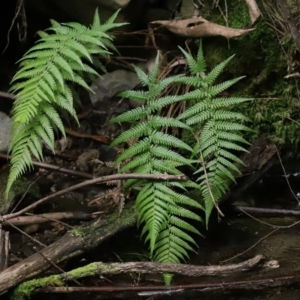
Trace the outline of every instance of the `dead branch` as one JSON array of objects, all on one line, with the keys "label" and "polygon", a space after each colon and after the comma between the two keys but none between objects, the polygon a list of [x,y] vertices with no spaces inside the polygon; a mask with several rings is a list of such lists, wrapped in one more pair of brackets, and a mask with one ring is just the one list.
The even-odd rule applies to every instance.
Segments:
[{"label": "dead branch", "polygon": [[10,99],[15,99],[16,97],[16,95],[9,93],[1,91],[0,92],[0,97],[2,97]]},{"label": "dead branch", "polygon": [[7,268],[9,259],[9,254],[10,246],[9,237],[9,233],[8,231],[4,231],[0,226],[0,272]]},{"label": "dead branch", "polygon": [[[200,266],[194,265],[172,264],[149,262],[112,263],[107,264],[100,262],[95,262],[88,265],[62,274],[49,276],[40,282],[44,282],[38,286],[36,280],[26,282],[26,290],[43,286],[49,286],[53,282],[59,285],[64,285],[66,282],[90,276],[94,276],[104,274],[114,275],[118,274],[137,273],[147,274],[152,273],[156,274],[169,273],[178,274],[186,276],[198,277],[203,276],[216,276],[242,273],[261,267],[273,268],[278,267],[278,263],[274,261],[266,263],[264,258],[262,255],[258,255],[253,258],[237,264],[218,266]],[[22,285],[14,292],[22,291]]]},{"label": "dead branch", "polygon": [[186,179],[185,175],[175,175],[153,174],[139,174],[133,173],[131,174],[119,174],[104,176],[85,181],[54,193],[39,200],[19,211],[15,213],[5,215],[0,217],[0,222],[3,221],[18,217],[23,214],[27,212],[41,204],[54,198],[75,190],[80,188],[99,183],[118,180],[133,179],[145,179],[165,181],[172,180],[184,180]]},{"label": "dead branch", "polygon": [[244,212],[242,211],[252,214],[259,215],[263,215],[264,217],[281,216],[290,216],[299,217],[300,215],[300,211],[298,210],[279,209],[265,208],[252,207],[238,206],[233,206],[234,211],[240,212]]},{"label": "dead branch", "polygon": [[20,262],[12,266],[0,273],[0,294],[18,284],[32,278],[46,270],[53,265],[85,252],[96,247],[105,240],[120,231],[134,225],[136,221],[136,217],[133,208],[133,204],[129,204],[125,208],[120,218],[118,212],[98,218],[87,225],[80,226],[73,231],[69,231],[61,238],[49,246],[41,250],[35,254]]},{"label": "dead branch", "polygon": [[182,285],[162,286],[113,286],[91,287],[74,287],[70,286],[66,287],[53,287],[39,288],[34,292],[41,293],[73,293],[78,292],[82,293],[93,292],[99,293],[108,292],[110,293],[115,292],[137,292],[139,296],[148,296],[161,295],[167,293],[168,295],[189,290],[197,290],[197,292],[207,292],[219,290],[245,289],[250,290],[254,290],[272,287],[276,287],[297,282],[300,281],[300,274],[294,274],[292,275],[288,275],[277,277],[238,281],[233,281],[210,283],[203,282],[199,283]]},{"label": "dead branch", "polygon": [[[93,175],[85,172],[69,169],[54,165],[40,162],[34,161],[33,160],[32,165],[36,167],[54,171],[62,173],[80,177],[88,179],[93,179],[94,177]],[[10,160],[11,158],[11,156],[1,153],[0,154],[0,158],[7,159],[5,160]],[[1,93],[0,95],[1,97]]]},{"label": "dead branch", "polygon": [[53,213],[48,213],[36,215],[26,216],[22,216],[14,218],[9,220],[9,222],[5,221],[4,221],[2,225],[5,226],[10,226],[11,224],[15,226],[21,226],[35,224],[40,224],[48,222],[52,222],[62,220],[91,220],[95,218],[95,215],[90,214],[82,212],[57,212]]}]

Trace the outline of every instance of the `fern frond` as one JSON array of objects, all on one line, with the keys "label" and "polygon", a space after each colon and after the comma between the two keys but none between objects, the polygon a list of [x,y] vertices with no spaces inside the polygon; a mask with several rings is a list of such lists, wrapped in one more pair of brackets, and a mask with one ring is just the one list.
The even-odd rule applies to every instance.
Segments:
[{"label": "fern frond", "polygon": [[184,142],[181,140],[175,137],[165,133],[157,131],[154,131],[151,137],[154,142],[154,143],[171,147],[177,147],[181,149],[184,149],[188,151],[192,152],[192,148]]},{"label": "fern frond", "polygon": [[214,83],[217,78],[221,73],[227,65],[234,57],[236,55],[233,55],[231,56],[219,64],[215,67],[214,67],[212,71],[211,71],[205,76],[205,80],[204,80],[207,85],[210,85]]},{"label": "fern frond", "polygon": [[141,106],[126,112],[116,117],[111,121],[115,123],[118,122],[130,122],[142,119],[149,113],[149,109],[144,106]]},{"label": "fern frond", "polygon": [[157,53],[154,64],[153,65],[150,75],[149,74],[147,85],[151,86],[152,85],[157,84],[159,73],[158,75],[159,67],[159,52],[157,52]]},{"label": "fern frond", "polygon": [[192,127],[195,140],[195,144],[193,150],[193,158],[198,157],[198,164],[200,167],[195,171],[195,175],[199,175],[196,181],[199,183],[199,189],[204,199],[206,216],[206,226],[213,207],[218,207],[218,202],[228,189],[230,182],[234,181],[236,175],[239,171],[235,164],[242,161],[235,155],[229,151],[247,151],[241,144],[250,144],[241,136],[240,132],[251,130],[242,123],[249,121],[244,115],[233,110],[235,105],[253,99],[235,97],[223,98],[225,97],[218,98],[219,94],[230,87],[243,78],[243,77],[234,78],[215,85],[215,81],[233,57],[232,56],[222,62],[218,65],[210,72],[206,75],[204,69],[202,45],[200,45],[198,53],[197,59],[192,58],[190,54],[183,50],[182,51],[188,63],[191,75],[183,77],[180,81],[184,84],[188,84],[195,89],[184,95],[186,100],[192,101],[191,106],[176,119],[181,120],[186,120],[186,124]]},{"label": "fern frond", "polygon": [[123,142],[133,140],[131,139],[136,139],[141,137],[145,134],[146,134],[148,128],[147,127],[147,122],[143,122],[126,131],[123,133],[112,142],[111,146],[114,146]]},{"label": "fern frond", "polygon": [[[143,122],[122,133],[111,145],[134,139],[138,140],[134,145],[127,149],[117,158],[117,162],[127,161],[121,169],[122,172],[129,171],[137,173],[160,174],[165,173],[177,175],[182,174],[177,168],[182,165],[191,165],[192,161],[176,151],[180,149],[191,152],[192,148],[182,141],[162,131],[162,129],[167,127],[190,129],[182,120],[159,116],[160,111],[167,106],[184,100],[186,95],[162,96],[166,88],[173,83],[180,82],[181,75],[158,80],[159,64],[159,55],[157,55],[152,72],[148,76],[140,68],[135,68],[137,74],[147,91],[123,91],[120,96],[144,103],[142,107],[127,112],[115,118],[112,122],[129,122],[134,123],[139,120]],[[186,218],[198,221],[203,219],[191,210],[180,207],[185,205],[194,209],[204,209],[201,205],[196,201],[174,190],[175,189],[185,192],[185,186],[199,186],[189,181],[183,182],[156,182],[148,183],[144,180],[132,179],[125,182],[125,189],[138,185],[142,187],[136,199],[136,206],[138,217],[138,224],[143,227],[141,234],[149,245],[151,256],[156,259],[166,259],[165,262],[175,262],[188,257],[187,251],[191,251],[196,244],[190,237],[187,232],[199,233],[195,228],[180,218]],[[171,251],[173,255],[166,257],[162,251]]]},{"label": "fern frond", "polygon": [[152,145],[149,149],[152,155],[157,158],[168,159],[166,160],[172,161],[176,163],[179,163],[183,165],[190,165],[190,160],[185,158],[181,155],[174,151],[167,149],[164,147],[159,146],[155,145],[156,146]]},{"label": "fern frond", "polygon": [[213,86],[209,88],[207,92],[212,96],[214,97],[223,92],[236,83],[242,79],[246,77],[245,76],[241,76],[234,79],[229,80]]},{"label": "fern frond", "polygon": [[85,62],[93,63],[92,54],[109,55],[105,40],[111,40],[111,36],[106,31],[124,24],[111,23],[115,19],[116,14],[103,25],[99,21],[98,11],[96,11],[92,26],[88,28],[80,24],[74,23],[61,24],[51,20],[52,27],[43,32],[39,32],[40,39],[19,61],[20,67],[12,81],[11,91],[17,94],[12,111],[13,133],[18,137],[12,138],[11,147],[11,169],[6,189],[6,197],[15,179],[25,172],[32,165],[31,153],[41,161],[42,153],[41,146],[38,146],[38,140],[43,141],[52,149],[54,148],[54,138],[53,127],[57,127],[64,134],[64,129],[60,115],[56,111],[57,106],[76,116],[73,106],[73,94],[67,84],[75,83],[90,91],[89,87],[81,75],[86,74],[98,75],[96,71]]},{"label": "fern frond", "polygon": [[[128,91],[125,91],[118,94],[119,97],[127,98],[133,100],[137,101],[142,102],[142,103],[147,101],[148,93],[149,92],[143,91],[137,91],[132,90]],[[111,120],[114,121],[114,120],[115,119]]]},{"label": "fern frond", "polygon": [[[149,84],[149,78],[148,76],[143,70],[136,66],[133,66],[136,73],[136,74],[140,80],[141,84],[144,86],[148,86]],[[134,91],[127,91],[127,93],[132,92]]]},{"label": "fern frond", "polygon": [[[201,42],[198,52],[198,56],[196,61],[193,57],[193,56],[188,53],[183,49],[180,46],[179,48],[183,54],[188,64],[189,70],[192,74],[196,74],[201,76],[205,72],[206,64],[203,55],[202,48],[202,44]],[[198,60],[199,58],[199,62]]]},{"label": "fern frond", "polygon": [[183,165],[180,163],[174,163],[173,161],[163,160],[165,161],[157,160],[153,159],[151,162],[152,166],[159,172],[162,173],[166,173],[168,174],[179,175],[183,173],[177,169],[179,168],[176,167]]},{"label": "fern frond", "polygon": [[116,163],[119,163],[131,157],[138,156],[142,155],[143,153],[147,153],[149,148],[150,143],[150,139],[147,137],[144,138],[136,143],[119,155],[116,161]]},{"label": "fern frond", "polygon": [[190,127],[178,120],[172,118],[156,116],[151,116],[147,119],[149,120],[149,125],[154,128],[160,128],[165,126],[166,127],[175,127],[179,128],[190,129]]}]

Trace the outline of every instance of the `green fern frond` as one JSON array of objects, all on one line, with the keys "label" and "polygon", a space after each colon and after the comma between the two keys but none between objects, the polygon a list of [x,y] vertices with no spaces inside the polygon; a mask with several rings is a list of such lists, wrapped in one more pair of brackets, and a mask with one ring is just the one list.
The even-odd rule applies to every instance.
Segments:
[{"label": "green fern frond", "polygon": [[112,23],[117,13],[104,24],[100,24],[97,10],[93,20],[93,25],[89,28],[77,23],[71,23],[61,24],[51,20],[52,27],[43,32],[38,32],[41,38],[32,48],[28,50],[19,62],[20,67],[12,81],[11,91],[17,94],[12,111],[12,119],[13,125],[11,147],[11,168],[6,189],[6,197],[14,181],[30,167],[32,163],[31,153],[40,161],[43,156],[38,141],[44,141],[52,150],[54,146],[54,135],[53,128],[57,127],[64,136],[64,127],[60,116],[56,110],[57,107],[67,111],[76,119],[76,115],[73,105],[73,94],[68,86],[72,83],[78,84],[86,89],[91,90],[81,75],[86,74],[98,75],[96,71],[84,61],[93,63],[92,54],[97,54],[103,57],[109,55],[105,40],[111,40],[111,36],[105,31],[123,25]]},{"label": "green fern frond", "polygon": [[241,161],[237,156],[231,153],[231,151],[247,151],[241,144],[250,144],[241,136],[240,132],[250,130],[243,122],[249,121],[244,115],[233,110],[234,106],[243,102],[253,100],[248,98],[228,97],[230,98],[218,98],[219,94],[227,89],[243,78],[243,77],[234,78],[215,85],[215,81],[233,57],[233,55],[215,67],[212,71],[207,74],[203,71],[203,57],[202,44],[200,44],[197,60],[193,59],[187,52],[182,51],[188,63],[191,74],[181,79],[183,84],[188,84],[194,89],[190,92],[185,94],[186,100],[192,100],[192,105],[178,117],[178,120],[186,120],[187,125],[192,126],[195,139],[195,143],[193,151],[193,158],[198,157],[198,164],[201,166],[195,171],[195,175],[199,176],[196,181],[199,182],[199,187],[205,203],[206,221],[206,226],[212,210],[228,189],[230,182],[234,181],[239,171],[235,164],[236,162],[240,163]]},{"label": "green fern frond", "polygon": [[149,126],[154,127],[152,128],[170,127],[175,127],[180,128],[189,129],[191,128],[184,123],[178,120],[172,118],[156,116],[151,116],[148,118],[149,122]]},{"label": "green fern frond", "polygon": [[159,69],[159,53],[158,51],[153,66],[153,67],[149,76],[148,79],[147,85],[151,86],[156,84],[158,83],[158,79],[159,73],[158,75]]},{"label": "green fern frond", "polygon": [[182,172],[178,170],[178,168],[177,167],[182,165],[181,163],[177,163],[177,164],[172,161],[164,160],[165,161],[157,160],[153,159],[151,163],[152,163],[153,168],[155,168],[158,172],[163,173],[178,175],[182,174]]},{"label": "green fern frond", "polygon": [[142,119],[147,115],[148,111],[148,110],[145,106],[141,106],[126,112],[114,118],[111,122],[115,122],[113,123],[120,122],[130,122]]},{"label": "green fern frond", "polygon": [[125,91],[118,94],[119,97],[127,98],[133,100],[138,101],[143,103],[147,101],[148,100],[147,97],[148,95],[146,91],[137,91],[132,90],[128,91]]},{"label": "green fern frond", "polygon": [[[136,73],[136,74],[140,80],[140,81],[143,87],[144,85],[145,87],[149,85],[149,78],[148,76],[143,70],[136,66],[133,66]],[[129,92],[134,92],[132,91],[126,91]]]},{"label": "green fern frond", "polygon": [[197,60],[194,59],[193,56],[180,47],[179,48],[183,54],[187,62],[189,69],[189,70],[192,74],[196,74],[200,76],[205,73],[206,65],[204,58],[202,48],[202,42],[200,42],[199,50],[198,51]]},{"label": "green fern frond", "polygon": [[[191,129],[183,121],[158,115],[165,106],[185,100],[185,95],[162,96],[166,88],[173,83],[179,82],[183,75],[173,76],[158,81],[159,55],[157,55],[152,71],[148,76],[140,68],[135,68],[137,74],[147,91],[123,91],[120,96],[138,101],[144,104],[140,108],[129,111],[115,118],[112,122],[131,122],[134,126],[117,137],[112,146],[126,141],[136,139],[136,143],[121,153],[116,162],[126,162],[121,168],[122,172],[128,172],[155,174],[162,174],[166,173],[176,175],[182,174],[177,168],[182,165],[191,165],[192,161],[177,152],[181,149],[192,153],[192,148],[182,141],[162,131],[165,127],[178,128]],[[202,221],[201,217],[191,210],[194,209],[204,209],[198,202],[174,190],[176,189],[185,192],[185,186],[199,186],[189,181],[183,182],[154,182],[150,183],[140,179],[131,179],[126,181],[125,188],[130,188],[137,185],[141,187],[136,199],[136,206],[138,217],[138,224],[143,227],[141,234],[149,245],[151,256],[155,259],[166,259],[165,262],[177,262],[188,257],[188,252],[196,245],[187,232],[197,233],[199,231],[181,218]],[[175,247],[171,256],[166,257],[161,251],[167,251],[166,246]],[[170,228],[168,238],[165,234],[166,228]],[[143,121],[138,125],[133,124],[138,120]],[[183,208],[182,204],[192,209]]]},{"label": "green fern frond", "polygon": [[154,143],[171,147],[177,147],[180,149],[184,149],[190,152],[192,152],[192,148],[184,142],[181,140],[175,137],[165,133],[157,131],[154,131],[151,137],[154,142]]},{"label": "green fern frond", "polygon": [[[250,144],[241,136],[241,132],[251,130],[243,123],[249,121],[246,117],[234,109],[236,105],[253,99],[246,98],[232,97],[227,98],[219,97],[220,93],[227,89],[244,77],[239,77],[219,83],[214,83],[233,57],[229,58],[218,65],[206,75],[206,66],[201,43],[195,60],[187,51],[181,49],[189,67],[189,76],[177,75],[159,80],[159,54],[157,55],[152,72],[148,75],[139,68],[134,68],[146,91],[126,91],[119,94],[123,97],[139,101],[143,106],[125,113],[115,118],[113,122],[131,122],[134,126],[122,134],[111,145],[115,145],[132,140],[136,140],[135,144],[122,153],[116,161],[123,163],[121,171],[152,174],[180,174],[178,166],[196,163],[197,167],[194,173],[197,177],[194,183],[189,180],[182,182],[150,182],[140,179],[131,179],[126,181],[125,188],[129,188],[137,185],[141,188],[136,199],[136,206],[138,217],[138,224],[143,227],[142,236],[149,245],[151,255],[156,261],[177,263],[188,258],[189,251],[194,251],[196,244],[191,235],[200,233],[189,221],[203,221],[197,210],[205,211],[207,226],[209,217],[213,208],[218,206],[218,202],[227,191],[231,182],[235,180],[235,176],[240,173],[236,163],[241,163],[240,159],[230,151],[246,151],[244,146]],[[160,116],[160,112],[167,106],[182,101],[187,101],[188,109],[176,118],[164,117]],[[163,132],[163,128],[181,128],[190,132],[195,139],[192,147],[177,138]],[[165,92],[172,83],[180,83],[189,86],[189,92],[181,95],[166,95]],[[204,206],[184,194],[188,187],[196,188],[201,192],[204,202]],[[190,152],[193,160],[181,154],[177,150],[184,150]]]},{"label": "green fern frond", "polygon": [[138,138],[144,135],[147,131],[147,122],[143,122],[126,131],[119,136],[112,142],[111,146],[114,146],[127,141]]},{"label": "green fern frond", "polygon": [[219,64],[215,67],[214,68],[210,73],[205,76],[205,83],[209,85],[213,84],[224,69],[227,65],[234,57],[236,55],[233,55],[231,56]]}]

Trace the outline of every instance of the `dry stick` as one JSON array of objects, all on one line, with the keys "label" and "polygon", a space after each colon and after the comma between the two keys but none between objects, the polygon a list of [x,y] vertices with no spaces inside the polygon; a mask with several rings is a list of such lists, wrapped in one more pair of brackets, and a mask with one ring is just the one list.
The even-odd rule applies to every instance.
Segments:
[{"label": "dry stick", "polygon": [[[174,293],[178,292],[182,292],[185,290],[192,290],[196,289],[198,293],[199,292],[208,292],[213,290],[226,289],[255,289],[269,287],[276,287],[288,283],[298,282],[300,278],[299,273],[294,275],[287,275],[285,276],[268,278],[251,280],[237,281],[209,283],[202,283],[181,285],[165,286],[115,286],[93,287],[54,287],[40,288],[34,291],[37,293],[64,293],[83,292],[85,293],[90,292],[94,292],[98,293],[103,292],[142,292],[138,294],[141,296],[143,295],[146,296],[146,293],[151,291],[155,292],[159,295],[161,293],[168,292],[168,294],[173,291]],[[148,293],[150,297],[154,293],[149,293]]]},{"label": "dry stick", "polygon": [[9,212],[12,213],[13,213],[23,201],[25,198],[27,194],[31,188],[41,177],[40,175],[39,177],[38,177],[32,182],[31,182],[27,188],[27,190],[23,194],[20,200],[17,200],[19,201],[15,204],[14,205],[13,209]]},{"label": "dry stick", "polygon": [[[60,220],[64,220],[69,219],[74,220],[91,220],[96,218],[96,216],[92,214],[81,212],[56,212],[52,213],[47,213],[43,214],[26,216],[22,216],[8,220],[10,222],[4,221],[2,225],[5,226],[10,226],[8,225],[12,224],[15,226],[21,226],[33,224],[39,224],[49,222],[57,222]],[[74,228],[62,222],[58,222],[71,227],[69,228]]]},{"label": "dry stick", "polygon": [[283,226],[278,226],[267,223],[257,219],[245,211],[241,208],[239,210],[251,218],[263,224],[271,227],[274,228],[273,230],[261,238],[255,243],[244,251],[233,256],[233,257],[220,261],[223,263],[229,261],[238,257],[244,254],[249,251],[255,247],[261,242],[274,233],[280,229],[287,229],[297,225],[300,223],[300,221],[295,222],[289,225]]},{"label": "dry stick", "polygon": [[236,258],[243,255],[255,247],[261,242],[271,235],[275,232],[279,230],[279,228],[276,228],[260,239],[255,243],[244,251],[233,256],[227,259],[220,261],[220,263],[222,263],[227,262]]},{"label": "dry stick", "polygon": [[[37,244],[42,247],[44,248],[48,246],[42,243],[38,240],[33,237],[32,237],[28,234],[16,226],[14,226],[14,225],[10,223],[10,226],[21,233],[21,234],[25,236],[30,240],[36,244]],[[8,221],[7,221],[8,223],[10,222]]]},{"label": "dry stick", "polygon": [[266,217],[276,215],[291,216],[300,217],[300,211],[298,210],[279,209],[265,208],[252,207],[240,206],[233,206],[233,210],[238,212],[242,211],[253,214],[263,215]]},{"label": "dry stick", "polygon": [[291,193],[298,203],[299,206],[300,202],[298,198],[295,194],[292,188],[288,179],[286,171],[281,158],[277,147],[275,146],[276,151],[279,159],[280,165],[281,163],[282,170],[283,170],[286,181]]},{"label": "dry stick", "polygon": [[[24,5],[25,5],[23,0],[19,0],[16,5],[17,6],[15,10],[16,11],[15,16],[14,16],[9,29],[7,35],[7,42],[5,47],[2,53],[3,54],[4,54],[8,47],[10,42],[10,34],[12,30],[17,18],[20,14],[21,9],[24,10]],[[26,34],[25,35],[26,37]]]},{"label": "dry stick", "polygon": [[16,97],[16,95],[9,93],[1,91],[0,92],[0,97],[8,98],[11,99],[15,99]]},{"label": "dry stick", "polygon": [[104,176],[85,181],[67,188],[45,197],[35,202],[21,210],[15,213],[5,215],[0,218],[0,221],[8,220],[19,216],[28,211],[49,200],[67,193],[80,188],[95,184],[104,182],[117,180],[134,179],[140,179],[161,180],[165,181],[172,180],[185,180],[187,176],[183,175],[174,175],[152,174],[139,174],[134,173],[130,174],[119,174]]},{"label": "dry stick", "polygon": [[117,211],[98,218],[90,223],[78,226],[75,231],[69,231],[56,241],[47,247],[20,262],[17,263],[0,273],[0,294],[14,286],[38,275],[51,266],[48,261],[43,258],[43,256],[47,257],[51,262],[56,263],[61,262],[90,250],[98,246],[105,240],[113,236],[117,233],[136,224],[136,215],[134,209],[134,202],[130,202],[126,206],[120,218]]},{"label": "dry stick", "polygon": [[[33,160],[32,165],[37,167],[55,171],[63,173],[80,177],[88,179],[90,179],[94,178],[94,176],[88,173],[74,170],[68,169],[53,165],[39,162]],[[11,156],[1,153],[0,154],[0,158],[3,158],[9,160],[11,159]]]},{"label": "dry stick", "polygon": [[[43,248],[47,247],[46,245],[42,243],[38,240],[32,237],[22,230],[18,228],[19,227],[13,225],[13,224],[8,221],[7,221],[10,225],[11,226],[22,234],[26,236],[29,240],[33,241],[33,243],[38,244],[38,245],[43,247]],[[45,260],[55,268],[61,272],[62,273],[64,273],[64,270],[59,267],[59,266],[54,263],[48,258],[39,250],[38,250],[35,245],[33,248],[36,252],[37,253],[42,256]],[[75,279],[74,283],[75,282],[79,285],[80,285]]]}]

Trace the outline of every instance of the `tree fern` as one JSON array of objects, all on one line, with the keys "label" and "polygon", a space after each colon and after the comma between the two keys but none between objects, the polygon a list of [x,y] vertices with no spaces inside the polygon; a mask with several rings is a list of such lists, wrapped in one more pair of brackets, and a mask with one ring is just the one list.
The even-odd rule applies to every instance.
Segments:
[{"label": "tree fern", "polygon": [[180,79],[182,83],[187,84],[191,87],[192,91],[185,95],[187,100],[192,102],[189,108],[176,119],[181,120],[185,120],[187,125],[192,126],[195,139],[195,143],[193,157],[197,157],[200,166],[195,173],[199,176],[197,180],[201,192],[205,202],[206,222],[207,223],[212,210],[215,205],[218,209],[218,202],[228,189],[230,182],[234,181],[235,176],[240,172],[234,163],[242,163],[240,159],[234,154],[237,151],[246,151],[242,144],[250,144],[241,136],[241,132],[250,129],[241,123],[249,120],[242,114],[231,110],[234,106],[246,101],[253,100],[249,98],[230,97],[226,98],[217,96],[222,92],[238,82],[242,77],[228,80],[219,84],[214,84],[217,78],[232,58],[232,56],[218,65],[210,72],[206,75],[206,67],[201,43],[200,45],[196,59],[182,49],[181,50],[185,57],[189,67],[190,72],[190,76],[186,76]]},{"label": "tree fern", "polygon": [[12,120],[11,163],[11,168],[6,190],[7,195],[15,179],[31,167],[32,162],[31,153],[39,160],[43,159],[41,140],[53,150],[54,146],[54,135],[53,128],[58,128],[61,133],[65,135],[63,124],[58,111],[65,110],[76,119],[76,115],[73,105],[73,94],[70,84],[77,84],[84,88],[90,90],[82,76],[86,74],[99,75],[91,65],[97,65],[104,69],[99,60],[91,55],[96,54],[99,58],[108,56],[110,48],[113,51],[112,38],[107,31],[123,24],[114,24],[117,12],[104,24],[100,23],[98,12],[96,11],[92,25],[88,27],[75,23],[60,24],[51,20],[52,27],[43,32],[39,32],[40,40],[23,57],[19,63],[20,67],[12,81],[11,91],[17,95],[12,112]]},{"label": "tree fern", "polygon": [[[167,126],[189,129],[189,126],[178,120],[171,118],[159,116],[161,109],[170,104],[183,100],[185,96],[161,96],[162,92],[173,82],[179,80],[183,75],[158,80],[159,56],[157,56],[152,72],[149,76],[137,67],[136,72],[147,91],[128,91],[121,93],[122,97],[129,98],[141,102],[142,106],[124,113],[111,121],[116,122],[133,122],[132,128],[126,131],[116,138],[112,145],[115,145],[132,140],[137,142],[118,156],[117,163],[122,163],[121,172],[160,174],[166,173],[173,174],[181,174],[177,167],[184,165],[191,165],[191,161],[178,153],[180,149],[192,152],[192,148],[179,139],[161,131]],[[151,256],[157,261],[166,262],[178,262],[182,259],[187,257],[188,253],[196,244],[188,232],[199,234],[198,230],[184,219],[189,219],[201,221],[201,217],[191,210],[196,208],[203,209],[199,203],[179,192],[185,192],[185,185],[192,184],[187,182],[146,182],[142,180],[135,179],[126,181],[125,187],[132,187],[137,185],[141,187],[136,199],[136,207],[138,215],[138,224],[143,227],[142,234],[146,242],[149,242]]]}]

